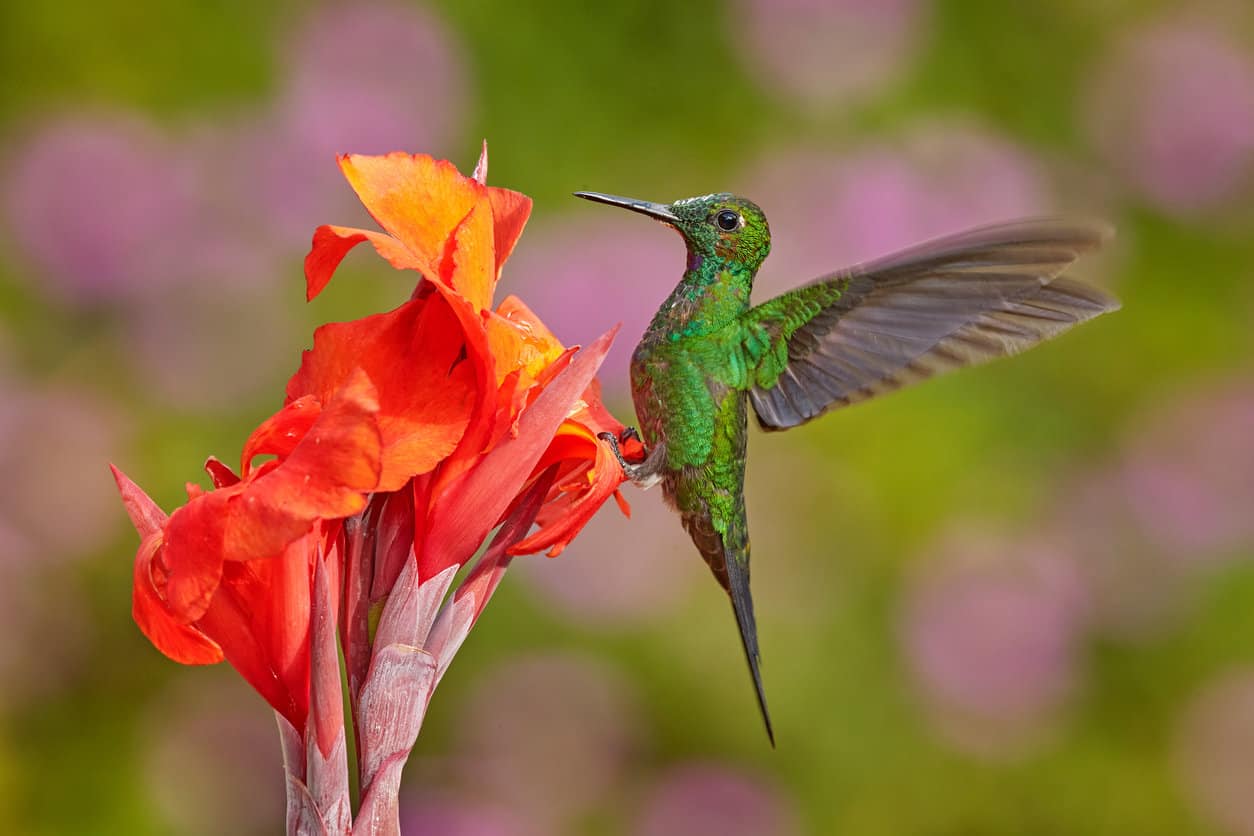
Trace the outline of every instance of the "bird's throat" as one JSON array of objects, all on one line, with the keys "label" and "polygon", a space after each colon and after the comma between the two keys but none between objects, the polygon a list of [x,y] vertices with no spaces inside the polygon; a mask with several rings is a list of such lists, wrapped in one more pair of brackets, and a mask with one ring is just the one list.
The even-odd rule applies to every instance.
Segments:
[{"label": "bird's throat", "polygon": [[707,335],[719,330],[734,320],[749,307],[754,272],[741,263],[718,256],[689,252],[687,271],[656,314],[646,335],[658,340],[677,340],[690,337]]}]

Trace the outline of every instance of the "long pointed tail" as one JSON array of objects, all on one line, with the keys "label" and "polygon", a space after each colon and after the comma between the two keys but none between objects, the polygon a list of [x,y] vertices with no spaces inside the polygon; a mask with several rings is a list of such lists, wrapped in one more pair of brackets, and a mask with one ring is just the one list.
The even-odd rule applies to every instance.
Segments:
[{"label": "long pointed tail", "polygon": [[761,714],[771,746],[775,748],[775,740],[760,671],[760,657],[752,598],[749,585],[748,544],[741,555],[728,550],[725,554],[728,587],[746,658],[752,677]]},{"label": "long pointed tail", "polygon": [[682,519],[685,528],[720,584],[729,594],[766,731],[772,747],[776,745],[760,672],[760,657],[753,606],[749,583],[749,561],[750,551],[742,506],[730,525],[717,527],[708,513],[683,514]]}]

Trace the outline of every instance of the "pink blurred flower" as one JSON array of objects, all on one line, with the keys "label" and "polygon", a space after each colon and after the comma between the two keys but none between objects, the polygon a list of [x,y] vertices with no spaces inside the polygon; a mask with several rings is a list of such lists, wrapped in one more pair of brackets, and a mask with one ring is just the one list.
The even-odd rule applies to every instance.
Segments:
[{"label": "pink blurred flower", "polygon": [[663,612],[677,605],[704,570],[673,512],[664,506],[659,492],[653,491],[632,496],[632,518],[606,514],[593,519],[560,561],[528,561],[519,564],[514,570],[544,603],[569,619],[606,626],[636,624],[657,618]]},{"label": "pink blurred flower", "polygon": [[1254,670],[1235,669],[1207,684],[1191,701],[1181,721],[1175,746],[1176,768],[1191,800],[1211,821],[1229,833],[1245,836],[1254,835],[1254,759],[1249,755],[1254,749]]},{"label": "pink blurred flower", "polygon": [[902,638],[908,666],[940,718],[942,729],[963,749],[1000,751],[1014,748],[1045,726],[1077,684],[1077,644],[1086,621],[1086,591],[1072,558],[1047,542],[1016,542],[982,534],[951,536],[920,562],[920,571],[907,590],[902,617]]},{"label": "pink blurred flower", "polygon": [[1177,621],[1211,570],[1241,556],[1254,541],[1254,521],[1249,516],[1254,490],[1254,386],[1240,378],[1190,393],[1173,392],[1129,436],[1118,456],[1071,481],[1062,491],[1049,529],[1069,543],[1093,596],[1092,621],[1102,631],[1128,640],[1156,635]]},{"label": "pink blurred flower", "polygon": [[749,773],[720,764],[692,762],[673,767],[660,775],[656,784],[646,795],[630,832],[634,836],[757,836],[764,834],[787,836],[800,832],[794,805],[768,782]]},{"label": "pink blurred flower", "polygon": [[1167,18],[1129,33],[1095,77],[1086,110],[1091,132],[1106,161],[1144,198],[1164,211],[1187,216],[1211,210],[1254,185],[1254,57],[1214,24]]},{"label": "pink blurred flower", "polygon": [[737,38],[744,46],[739,52],[750,64],[750,73],[773,91],[781,90],[812,109],[819,109],[866,97],[900,77],[907,68],[922,31],[927,10],[925,0],[739,0],[733,6],[732,24]]},{"label": "pink blurred flower", "polygon": [[460,47],[453,35],[432,10],[388,2],[369,2],[360,4],[327,4],[315,10],[292,34],[283,55],[282,79],[276,108],[240,138],[249,162],[248,188],[257,209],[258,218],[281,241],[296,247],[308,245],[308,230],[329,213],[342,217],[359,209],[345,196],[336,172],[326,165],[340,152],[381,153],[417,146],[438,152],[457,136],[462,124],[468,90]]},{"label": "pink blurred flower", "polygon": [[1254,544],[1254,519],[1249,512],[1254,505],[1254,381],[1239,380],[1191,395],[1177,396],[1134,437],[1126,450],[1120,474],[1132,511],[1149,539],[1170,556],[1187,563],[1227,557],[1242,546]]},{"label": "pink blurred flower", "polygon": [[1104,465],[1073,479],[1061,489],[1057,506],[1047,523],[1049,532],[1068,545],[1087,588],[1091,604],[1089,615],[1090,627],[1108,636],[1127,641],[1145,640],[1157,636],[1177,622],[1198,588],[1192,568],[1166,555],[1144,532],[1130,506],[1127,486],[1117,465]]},{"label": "pink blurred flower", "polygon": [[196,202],[197,173],[179,155],[174,144],[142,119],[121,115],[80,116],[52,121],[33,131],[8,160],[4,204],[5,216],[20,251],[38,271],[39,288],[66,303],[89,305],[128,297],[183,276],[178,267],[188,255],[181,247],[199,232]]},{"label": "pink blurred flower", "polygon": [[511,659],[484,676],[463,706],[459,763],[465,786],[508,809],[515,820],[528,823],[541,833],[562,832],[562,827],[604,801],[622,780],[641,745],[639,714],[631,684],[615,670],[598,661],[575,655],[554,653]]},{"label": "pink blurred flower", "polygon": [[410,5],[373,2],[345,6],[330,3],[315,11],[299,26],[290,41],[286,59],[286,79],[280,106],[307,146],[328,157],[344,152],[346,141],[359,153],[386,153],[402,146],[438,147],[450,141],[459,125],[467,92],[461,58],[452,34],[432,11]]},{"label": "pink blurred flower", "polygon": [[758,298],[764,298],[822,274],[888,253],[922,240],[981,224],[1041,213],[1049,206],[1048,192],[1039,164],[1011,142],[979,129],[960,125],[931,125],[893,145],[871,146],[845,154],[796,150],[766,159],[747,177],[744,191],[763,207],[772,223],[773,248],[758,280]]},{"label": "pink blurred flower", "polygon": [[[629,357],[652,316],[682,275],[685,258],[683,241],[673,233],[649,224],[627,224],[591,209],[593,216],[529,231],[528,240],[511,259],[510,280],[536,310],[544,310],[546,321],[554,331],[581,340],[621,320],[622,332],[608,356],[601,376],[609,394],[627,392]],[[674,195],[646,199],[670,201],[684,196]]]}]

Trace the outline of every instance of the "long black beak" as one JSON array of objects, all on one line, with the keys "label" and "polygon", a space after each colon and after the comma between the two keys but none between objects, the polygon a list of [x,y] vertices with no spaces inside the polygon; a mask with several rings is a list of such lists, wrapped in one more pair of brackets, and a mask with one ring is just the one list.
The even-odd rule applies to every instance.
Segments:
[{"label": "long black beak", "polygon": [[647,201],[600,193],[575,191],[574,196],[595,202],[623,208],[648,216],[668,224],[676,224],[680,220],[673,213],[667,205]]}]

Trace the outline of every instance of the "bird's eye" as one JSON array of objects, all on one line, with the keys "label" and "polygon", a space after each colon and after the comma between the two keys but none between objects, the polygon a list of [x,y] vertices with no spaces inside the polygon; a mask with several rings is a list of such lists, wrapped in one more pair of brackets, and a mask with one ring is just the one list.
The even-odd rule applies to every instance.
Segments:
[{"label": "bird's eye", "polygon": [[740,223],[740,217],[736,212],[729,210],[723,210],[717,214],[715,221],[719,228],[725,231],[731,231],[737,228]]}]

